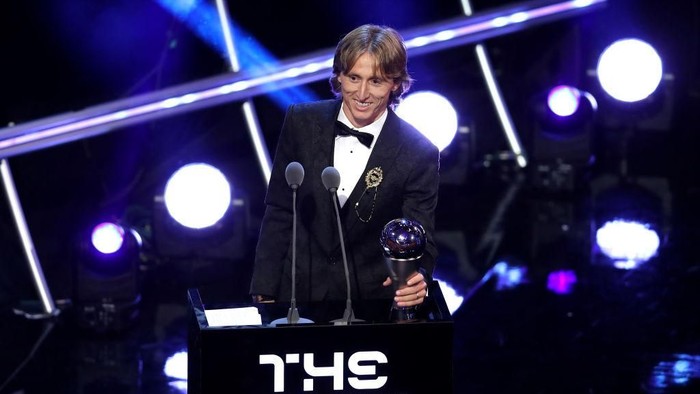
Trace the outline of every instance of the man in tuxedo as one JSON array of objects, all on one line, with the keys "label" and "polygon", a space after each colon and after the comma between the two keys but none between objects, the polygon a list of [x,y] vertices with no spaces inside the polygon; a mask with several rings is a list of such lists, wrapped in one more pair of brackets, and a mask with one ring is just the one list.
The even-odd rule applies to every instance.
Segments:
[{"label": "man in tuxedo", "polygon": [[[427,293],[427,284],[434,269],[437,252],[434,241],[434,212],[437,204],[439,176],[439,150],[416,129],[396,115],[393,108],[414,82],[407,70],[407,53],[402,37],[391,27],[364,24],[344,36],[336,47],[330,84],[336,99],[291,105],[287,110],[274,158],[272,172],[265,200],[266,206],[258,239],[250,292],[256,302],[287,301],[291,298],[293,208],[291,190],[285,179],[285,169],[290,162],[297,162],[303,165],[305,176],[297,191],[296,300],[301,301],[345,300],[347,294],[344,267],[333,196],[323,184],[321,174],[326,167],[333,166],[338,170],[341,180],[337,192],[351,282],[351,293],[354,300],[393,299],[402,307],[422,304]],[[396,218],[407,218],[419,222],[426,232],[426,248],[419,262],[420,271],[410,278],[407,287],[394,291],[379,238],[386,223]],[[359,137],[344,134],[347,127],[369,134]]]}]

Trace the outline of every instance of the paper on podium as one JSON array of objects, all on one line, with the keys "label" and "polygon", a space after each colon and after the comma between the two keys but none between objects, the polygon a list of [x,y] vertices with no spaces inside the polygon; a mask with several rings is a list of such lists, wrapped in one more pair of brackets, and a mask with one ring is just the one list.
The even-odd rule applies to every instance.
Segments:
[{"label": "paper on podium", "polygon": [[231,308],[219,309],[205,310],[205,314],[209,327],[237,326],[252,325],[262,325],[262,320],[258,310],[256,307],[250,306],[252,307]]}]

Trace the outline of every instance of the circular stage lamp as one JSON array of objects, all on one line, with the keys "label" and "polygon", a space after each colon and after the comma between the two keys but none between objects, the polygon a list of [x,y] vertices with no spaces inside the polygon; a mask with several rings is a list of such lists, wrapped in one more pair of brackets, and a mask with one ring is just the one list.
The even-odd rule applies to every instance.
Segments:
[{"label": "circular stage lamp", "polygon": [[92,244],[96,250],[104,254],[112,254],[118,251],[122,246],[124,242],[125,231],[123,227],[117,224],[109,222],[104,222],[94,226],[91,236]]},{"label": "circular stage lamp", "polygon": [[442,151],[451,143],[455,136],[458,126],[457,112],[451,103],[443,96],[437,93],[430,91],[419,91],[406,96],[399,105],[396,110],[397,115],[415,127],[429,139]]},{"label": "circular stage lamp", "polygon": [[171,176],[166,185],[164,195],[164,202],[169,215],[183,226],[194,229],[202,229],[216,224],[227,212],[231,204],[232,187],[222,172],[211,165],[204,163],[191,163],[180,168]]},{"label": "circular stage lamp", "polygon": [[560,85],[553,88],[549,93],[547,97],[547,103],[550,110],[555,114],[561,117],[567,117],[573,115],[578,110],[581,97],[581,92],[575,87],[564,85]]},{"label": "circular stage lamp", "polygon": [[647,43],[641,40],[632,38],[615,41],[602,52],[597,65],[597,76],[604,91],[617,100],[630,103],[644,100],[656,90],[661,80],[663,73],[662,61],[655,49]]},{"label": "circular stage lamp", "polygon": [[574,86],[561,84],[552,88],[542,96],[542,99],[538,99],[535,111],[542,132],[558,139],[567,138],[586,132],[587,127],[592,123],[598,108],[598,103],[591,93],[581,90]]}]

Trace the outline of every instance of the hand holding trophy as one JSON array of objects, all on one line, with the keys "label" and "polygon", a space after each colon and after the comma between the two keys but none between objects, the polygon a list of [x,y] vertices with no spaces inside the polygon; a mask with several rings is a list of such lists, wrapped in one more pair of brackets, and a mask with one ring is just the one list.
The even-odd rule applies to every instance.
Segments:
[{"label": "hand holding trophy", "polygon": [[[403,218],[399,218],[389,221],[384,227],[379,241],[384,251],[385,259],[395,290],[401,289],[407,286],[408,279],[418,271],[418,260],[423,254],[426,244],[426,238],[425,231],[421,224],[414,220]],[[417,320],[417,306],[399,307],[394,301],[391,311],[391,320],[397,322],[408,322]]]}]

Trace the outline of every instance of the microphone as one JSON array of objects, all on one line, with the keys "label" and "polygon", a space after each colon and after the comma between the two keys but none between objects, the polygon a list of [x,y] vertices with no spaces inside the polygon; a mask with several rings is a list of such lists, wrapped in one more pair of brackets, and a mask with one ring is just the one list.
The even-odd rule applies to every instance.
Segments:
[{"label": "microphone", "polygon": [[304,178],[304,170],[302,165],[297,162],[290,162],[286,168],[285,175],[286,180],[293,192],[293,224],[292,247],[292,289],[290,307],[286,318],[276,319],[270,323],[271,327],[280,324],[289,324],[294,325],[300,323],[304,324],[313,323],[313,321],[304,318],[300,318],[296,304],[296,229],[297,225],[296,210],[296,193]]},{"label": "microphone", "polygon": [[286,180],[289,186],[295,191],[301,184],[305,175],[303,167],[300,163],[296,162],[290,162],[286,168],[285,175]]},{"label": "microphone", "polygon": [[346,297],[346,308],[342,318],[331,321],[336,325],[347,325],[353,322],[359,322],[363,320],[356,319],[352,308],[350,279],[347,258],[342,229],[337,197],[337,190],[340,184],[340,175],[337,169],[331,166],[330,166],[323,169],[321,176],[324,187],[331,193],[333,202],[335,209],[343,261],[346,285],[347,296]]}]

